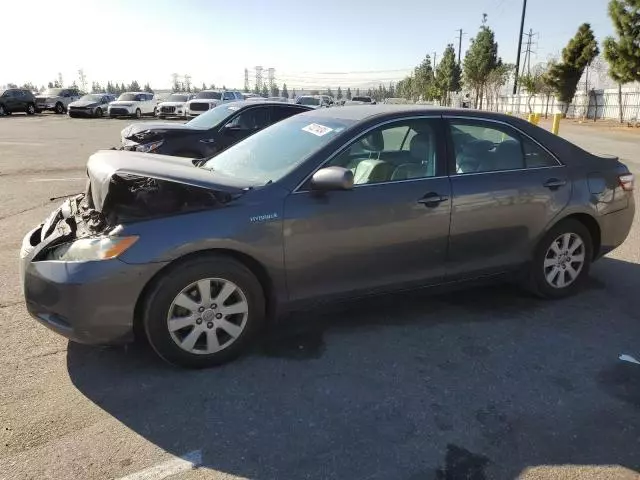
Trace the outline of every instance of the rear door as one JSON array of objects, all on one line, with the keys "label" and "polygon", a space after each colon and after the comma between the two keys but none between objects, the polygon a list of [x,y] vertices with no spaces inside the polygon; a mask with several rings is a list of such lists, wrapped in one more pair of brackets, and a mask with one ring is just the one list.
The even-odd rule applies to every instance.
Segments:
[{"label": "rear door", "polygon": [[503,271],[527,261],[534,245],[546,227],[570,200],[572,186],[566,168],[540,145],[506,123],[484,119],[472,119],[449,117],[448,121],[451,157],[452,215],[447,273],[451,278]]},{"label": "rear door", "polygon": [[16,90],[8,90],[4,92],[2,99],[7,111],[12,112],[19,110],[18,105],[18,100]]},{"label": "rear door", "polygon": [[306,183],[285,199],[284,226],[285,261],[290,299],[296,301],[317,297],[351,295],[439,282],[444,279],[450,216],[450,185],[446,170],[440,119],[419,117],[384,123],[358,136],[323,166],[339,166],[354,169],[356,185],[349,191],[331,191],[321,195],[310,190]]}]

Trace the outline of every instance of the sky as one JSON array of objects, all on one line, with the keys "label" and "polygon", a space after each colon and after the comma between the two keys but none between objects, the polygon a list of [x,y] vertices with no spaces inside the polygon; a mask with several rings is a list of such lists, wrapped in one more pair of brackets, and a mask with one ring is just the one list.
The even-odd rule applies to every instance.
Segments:
[{"label": "sky", "polygon": [[[202,84],[242,88],[244,84],[244,68],[249,69],[251,87],[255,78],[255,67],[274,68],[277,85],[287,82],[288,89],[346,86],[354,87],[396,81],[404,77],[428,54],[440,57],[448,42],[457,45],[457,29],[463,28],[462,55],[481,24],[483,12],[488,15],[487,23],[495,32],[499,55],[506,62],[515,64],[522,0],[326,0],[310,3],[297,0],[245,0],[238,2],[211,0],[30,0],[27,5],[32,17],[38,19],[38,27],[26,32],[24,22],[6,20],[24,18],[25,5],[12,1],[3,5],[3,25],[0,31],[0,45],[3,61],[0,70],[0,84],[31,82],[39,86],[55,80],[60,72],[66,85],[78,80],[78,70],[83,68],[88,82],[149,82],[155,89],[170,88],[173,73],[190,74],[194,86]],[[590,22],[599,41],[614,32],[607,11],[607,0],[528,0],[525,30],[535,32],[532,65],[559,53],[583,22]]]}]

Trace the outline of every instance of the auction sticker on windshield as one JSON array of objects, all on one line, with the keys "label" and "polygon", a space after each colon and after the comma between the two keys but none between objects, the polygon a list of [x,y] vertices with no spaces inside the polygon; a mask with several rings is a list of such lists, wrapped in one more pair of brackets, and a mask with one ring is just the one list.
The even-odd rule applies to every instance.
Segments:
[{"label": "auction sticker on windshield", "polygon": [[325,135],[330,132],[334,130],[333,129],[316,123],[312,123],[302,128],[303,131],[306,131],[320,137]]}]

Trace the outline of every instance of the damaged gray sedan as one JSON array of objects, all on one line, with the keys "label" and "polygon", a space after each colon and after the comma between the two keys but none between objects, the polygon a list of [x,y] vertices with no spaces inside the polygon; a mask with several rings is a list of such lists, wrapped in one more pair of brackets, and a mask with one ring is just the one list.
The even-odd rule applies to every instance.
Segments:
[{"label": "damaged gray sedan", "polygon": [[269,319],[320,300],[349,298],[403,289],[506,277],[515,278],[541,298],[561,298],[576,292],[587,277],[591,263],[623,243],[634,217],[634,178],[626,166],[614,157],[598,157],[518,118],[484,112],[385,105],[316,110],[291,117],[262,130],[196,167],[180,158],[125,151],[101,151],[89,158],[87,192],[67,199],[45,221],[26,235],[21,248],[21,271],[27,308],[33,317],[51,329],[75,341],[95,344],[125,342],[143,334],[161,358],[178,365],[197,368],[226,362],[241,353]]}]

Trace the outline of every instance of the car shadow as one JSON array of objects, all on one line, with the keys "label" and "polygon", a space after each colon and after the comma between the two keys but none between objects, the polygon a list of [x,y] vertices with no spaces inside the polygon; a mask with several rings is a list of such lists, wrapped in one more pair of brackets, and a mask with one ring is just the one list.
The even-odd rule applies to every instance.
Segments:
[{"label": "car shadow", "polygon": [[431,296],[420,291],[375,297],[296,314],[265,335],[251,354],[218,369],[186,371],[164,365],[145,344],[126,348],[98,348],[69,343],[67,358],[68,371],[73,384],[92,402],[149,441],[176,456],[201,449],[203,468],[252,479],[291,478],[355,478],[456,479],[515,478],[528,467],[543,465],[619,465],[640,472],[637,448],[640,435],[640,366],[617,361],[619,352],[634,353],[640,334],[639,314],[640,265],[607,258],[594,265],[593,277],[583,291],[573,298],[552,302],[535,299],[512,286],[501,284]]}]

